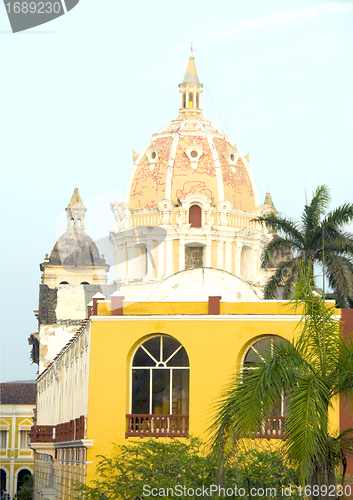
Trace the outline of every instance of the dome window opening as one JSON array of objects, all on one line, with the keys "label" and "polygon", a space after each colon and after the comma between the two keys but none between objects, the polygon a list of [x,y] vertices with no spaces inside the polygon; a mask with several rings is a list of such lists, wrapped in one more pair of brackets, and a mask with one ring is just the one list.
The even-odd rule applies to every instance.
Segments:
[{"label": "dome window opening", "polygon": [[196,205],[192,205],[189,210],[189,221],[190,227],[195,228],[201,228],[202,226],[202,210],[200,206]]},{"label": "dome window opening", "polygon": [[185,269],[203,268],[203,246],[186,246],[185,249]]},{"label": "dome window opening", "polygon": [[61,283],[60,281],[60,285],[68,285],[70,284],[66,281],[62,281]]},{"label": "dome window opening", "polygon": [[189,96],[189,108],[192,108],[193,106],[193,95],[190,91]]},{"label": "dome window opening", "polygon": [[231,161],[234,161],[234,157],[235,158],[233,153],[232,155],[231,153],[230,157]]},{"label": "dome window opening", "polygon": [[183,93],[183,108],[186,108],[186,93]]},{"label": "dome window opening", "polygon": [[156,152],[153,151],[151,155],[151,158],[154,159],[155,159],[157,155],[156,156]]},{"label": "dome window opening", "polygon": [[199,109],[199,95],[197,92],[196,97],[196,108]]},{"label": "dome window opening", "polygon": [[195,150],[193,150],[190,154],[193,158],[197,158],[198,156],[198,152]]}]

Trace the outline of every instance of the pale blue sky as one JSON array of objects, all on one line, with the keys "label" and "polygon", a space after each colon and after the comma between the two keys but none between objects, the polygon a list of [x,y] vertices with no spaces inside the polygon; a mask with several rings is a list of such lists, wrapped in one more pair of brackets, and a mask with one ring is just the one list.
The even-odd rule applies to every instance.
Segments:
[{"label": "pale blue sky", "polygon": [[276,209],[298,219],[305,199],[318,185],[325,183],[330,186],[334,206],[352,201],[353,132],[353,2],[349,1],[271,0],[185,1],[174,2],[154,1],[81,0],[76,8],[57,20],[25,32],[12,34],[2,3],[0,28],[2,69],[1,75],[2,257],[2,381],[35,378],[36,367],[29,364],[28,335],[38,330],[33,312],[38,306],[39,264],[66,227],[59,217],[77,185],[88,209],[86,229],[94,238],[103,238],[115,224],[108,203],[122,200],[132,165],[132,149],[139,153],[152,134],[177,115],[180,102],[178,84],[182,79],[188,62],[190,41],[194,43],[196,61],[204,87],[202,102],[204,116],[228,132],[243,153],[250,153],[250,165],[257,182],[261,203],[267,190],[271,192]]}]

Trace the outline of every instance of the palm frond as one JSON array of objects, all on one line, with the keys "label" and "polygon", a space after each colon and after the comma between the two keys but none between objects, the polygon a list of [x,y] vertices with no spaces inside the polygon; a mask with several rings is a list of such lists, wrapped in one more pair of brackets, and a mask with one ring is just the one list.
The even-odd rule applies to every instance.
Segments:
[{"label": "palm frond", "polygon": [[216,414],[213,425],[208,430],[213,434],[212,445],[214,452],[219,456],[226,456],[228,451],[232,451],[235,442],[256,435],[260,429],[263,421],[270,413],[284,390],[291,391],[296,382],[297,372],[305,362],[291,343],[287,342],[279,342],[274,347],[273,353],[265,357],[265,362],[254,366],[240,374],[235,375],[231,381],[222,391],[220,400],[215,408]]},{"label": "palm frond", "polygon": [[325,253],[325,269],[329,284],[334,291],[337,303],[344,307],[347,303],[347,299],[353,297],[353,263],[348,259],[342,256],[331,253]]},{"label": "palm frond", "polygon": [[321,218],[325,215],[326,210],[328,207],[331,199],[327,185],[323,185],[318,187],[314,193],[310,204],[305,206],[302,216],[302,221],[303,227],[307,236],[308,237],[312,232],[320,223]]},{"label": "palm frond", "polygon": [[288,252],[289,249],[291,252],[294,247],[300,249],[300,247],[296,242],[291,239],[282,238],[278,237],[274,237],[269,243],[262,254],[261,267],[264,268],[275,258],[277,257],[279,261],[283,260],[282,252]]},{"label": "palm frond", "polygon": [[337,364],[336,383],[335,392],[344,394],[348,396],[348,400],[351,401],[351,405],[353,406],[352,402],[353,400],[353,339],[351,336],[347,341],[341,344],[341,353],[339,363]]},{"label": "palm frond", "polygon": [[[285,288],[288,292],[293,289],[293,286],[297,279],[297,275],[296,271],[298,262],[302,261],[300,255],[298,258],[294,258],[288,261],[283,262],[272,276],[267,283],[264,290],[264,299],[273,299],[280,285],[285,284]],[[283,297],[285,298],[289,298],[289,295]]]},{"label": "palm frond", "polygon": [[298,473],[303,484],[308,481],[316,456],[325,456],[325,447],[327,438],[326,429],[328,417],[328,410],[330,395],[329,389],[321,376],[311,371],[300,377],[297,384],[293,389],[291,396],[289,409],[286,421],[286,430],[288,437],[286,443],[286,447],[291,458],[298,468]]},{"label": "palm frond", "polygon": [[323,226],[335,226],[339,227],[347,224],[353,220],[353,204],[346,203],[335,209],[329,212],[325,218],[322,223]]},{"label": "palm frond", "polygon": [[300,232],[298,223],[295,222],[288,218],[277,215],[270,213],[258,217],[252,220],[258,222],[266,227],[275,231],[279,231],[283,233],[285,237],[291,239],[298,244],[303,243],[303,238],[301,232]]}]

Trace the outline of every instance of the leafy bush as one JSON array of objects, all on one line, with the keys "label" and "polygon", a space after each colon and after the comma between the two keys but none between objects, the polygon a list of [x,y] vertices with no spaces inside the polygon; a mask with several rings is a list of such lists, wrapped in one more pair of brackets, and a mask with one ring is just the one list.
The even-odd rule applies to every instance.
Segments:
[{"label": "leafy bush", "polygon": [[[289,498],[282,493],[282,487],[288,488],[292,484],[291,500],[297,499],[293,486],[295,482],[294,472],[284,464],[283,460],[277,452],[252,450],[231,459],[224,465],[224,483],[218,487],[216,477],[216,462],[212,455],[206,455],[202,442],[196,438],[191,438],[187,441],[174,439],[163,442],[153,439],[135,441],[119,447],[119,452],[113,458],[101,457],[97,469],[97,478],[91,486],[80,485],[77,489],[85,494],[85,500],[125,500],[155,498],[168,498],[175,497],[179,499],[214,498],[227,498],[257,500],[268,500],[272,498]],[[264,494],[254,494],[254,489],[264,488]]]}]

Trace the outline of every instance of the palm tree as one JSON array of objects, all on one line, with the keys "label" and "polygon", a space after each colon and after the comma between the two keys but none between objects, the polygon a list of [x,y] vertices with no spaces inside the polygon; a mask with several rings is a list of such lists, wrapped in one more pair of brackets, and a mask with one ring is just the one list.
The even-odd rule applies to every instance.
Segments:
[{"label": "palm tree", "polygon": [[[211,428],[213,432],[212,447],[219,459],[221,472],[225,460],[235,455],[238,445],[247,447],[250,437],[256,437],[263,423],[284,393],[287,401],[284,427],[286,439],[282,443],[285,452],[296,469],[301,484],[324,485],[336,484],[335,477],[335,467],[339,461],[344,465],[346,452],[352,449],[353,429],[349,429],[337,437],[329,436],[329,411],[338,395],[353,396],[353,338],[347,344],[342,341],[339,322],[335,316],[335,308],[325,306],[324,301],[313,289],[311,273],[301,271],[304,275],[299,280],[293,301],[293,308],[303,307],[303,315],[298,327],[298,332],[293,342],[281,341],[273,343],[272,352],[265,356],[265,360],[235,375],[232,381],[224,388],[220,400],[216,406],[216,417]],[[328,498],[321,493],[313,499]]]},{"label": "palm tree", "polygon": [[274,258],[282,255],[286,255],[269,281],[264,289],[264,297],[268,299],[273,298],[279,286],[283,286],[283,296],[287,299],[292,295],[298,278],[298,270],[301,263],[313,270],[313,264],[322,263],[322,243],[324,238],[325,246],[325,256],[326,276],[330,285],[334,292],[334,297],[340,307],[353,307],[353,235],[344,231],[343,227],[353,220],[353,204],[345,204],[330,212],[326,213],[330,200],[329,188],[324,185],[317,188],[309,205],[305,205],[300,222],[296,222],[284,216],[269,213],[254,219],[273,231],[278,231],[280,237],[274,237],[265,250],[262,257],[262,268],[270,265]]}]

